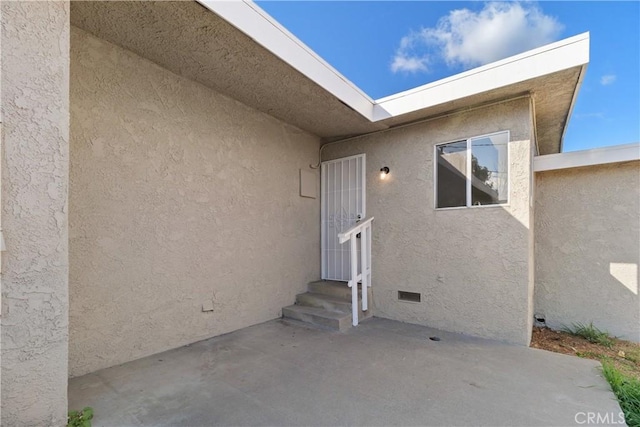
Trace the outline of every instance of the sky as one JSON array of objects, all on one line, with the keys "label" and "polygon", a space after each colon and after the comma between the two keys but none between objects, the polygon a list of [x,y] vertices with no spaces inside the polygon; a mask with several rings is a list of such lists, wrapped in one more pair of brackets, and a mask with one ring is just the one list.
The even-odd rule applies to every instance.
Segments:
[{"label": "sky", "polygon": [[542,1],[538,2],[382,1],[257,1],[258,5],[373,99],[379,98],[422,85],[562,39],[590,31],[590,61],[564,138],[564,151],[573,151],[640,141],[640,1]]}]

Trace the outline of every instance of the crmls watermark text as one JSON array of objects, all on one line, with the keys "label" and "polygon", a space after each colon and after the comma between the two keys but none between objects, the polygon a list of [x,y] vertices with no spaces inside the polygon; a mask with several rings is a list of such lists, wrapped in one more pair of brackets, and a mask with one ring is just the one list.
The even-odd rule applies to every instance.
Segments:
[{"label": "crmls watermark text", "polygon": [[624,414],[621,412],[617,413],[613,412],[576,412],[574,419],[577,424],[584,425],[625,425],[625,421]]}]

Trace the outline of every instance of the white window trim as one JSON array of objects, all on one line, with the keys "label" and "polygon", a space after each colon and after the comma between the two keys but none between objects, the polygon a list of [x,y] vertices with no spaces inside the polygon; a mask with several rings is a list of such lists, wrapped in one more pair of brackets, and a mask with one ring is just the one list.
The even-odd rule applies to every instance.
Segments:
[{"label": "white window trim", "polygon": [[[434,210],[441,211],[467,209],[491,208],[498,207],[509,207],[511,199],[511,137],[509,129],[494,132],[466,138],[452,140],[445,142],[435,144],[433,150],[433,171],[434,195],[433,206]],[[471,186],[472,180],[471,176],[472,166],[472,158],[471,151],[472,147],[471,140],[481,138],[497,135],[507,133],[507,202],[502,204],[474,205],[471,204],[472,192]],[[440,146],[463,141],[467,143],[466,156],[466,206],[445,207],[441,208],[437,207],[438,201],[438,147]]]}]

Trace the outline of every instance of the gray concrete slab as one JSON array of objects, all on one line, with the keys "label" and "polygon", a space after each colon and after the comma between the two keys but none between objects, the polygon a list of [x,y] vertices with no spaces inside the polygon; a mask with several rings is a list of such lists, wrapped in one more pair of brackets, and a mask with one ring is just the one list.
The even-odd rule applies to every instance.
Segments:
[{"label": "gray concrete slab", "polygon": [[[73,379],[69,383],[70,408],[94,407],[95,413],[94,426],[178,426],[249,425],[278,426],[399,425],[463,426],[478,425],[505,426],[563,426],[584,424],[589,413],[598,413],[618,423],[619,405],[594,361],[454,334],[374,317],[345,333],[320,330],[290,321],[276,320]],[[430,336],[439,336],[441,341],[430,341]]]}]

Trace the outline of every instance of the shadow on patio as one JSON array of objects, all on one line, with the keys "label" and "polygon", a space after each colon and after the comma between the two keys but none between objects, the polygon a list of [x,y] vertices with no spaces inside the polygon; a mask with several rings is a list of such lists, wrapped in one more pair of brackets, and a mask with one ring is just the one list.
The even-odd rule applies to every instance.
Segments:
[{"label": "shadow on patio", "polygon": [[[240,425],[576,425],[576,414],[593,412],[618,415],[620,409],[606,382],[601,376],[596,362],[513,345],[478,339],[384,319],[374,318],[345,333],[329,332],[282,320],[272,321],[70,380],[69,401],[71,409],[93,406],[95,413],[94,426],[123,425],[184,426]],[[437,335],[441,341],[429,340]]]}]

